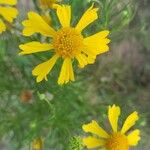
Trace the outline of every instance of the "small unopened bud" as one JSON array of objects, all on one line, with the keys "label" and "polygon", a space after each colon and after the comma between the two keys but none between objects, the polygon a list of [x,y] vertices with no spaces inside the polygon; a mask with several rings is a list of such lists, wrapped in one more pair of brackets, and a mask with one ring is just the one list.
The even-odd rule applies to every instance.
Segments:
[{"label": "small unopened bud", "polygon": [[32,95],[33,97],[32,91],[28,90],[23,90],[21,93],[20,97],[21,101],[22,102],[27,103],[31,101],[32,99]]},{"label": "small unopened bud", "polygon": [[81,137],[77,136],[72,137],[69,141],[69,149],[67,150],[82,150],[83,148],[83,146]]},{"label": "small unopened bud", "polygon": [[39,138],[33,140],[33,142],[31,144],[31,150],[43,150],[44,141],[43,138],[39,137]]}]

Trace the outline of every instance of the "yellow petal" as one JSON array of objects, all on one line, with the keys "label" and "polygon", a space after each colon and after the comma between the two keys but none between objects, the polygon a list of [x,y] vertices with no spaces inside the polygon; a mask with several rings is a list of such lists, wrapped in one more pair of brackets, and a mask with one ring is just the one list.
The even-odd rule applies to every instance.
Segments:
[{"label": "yellow petal", "polygon": [[80,20],[76,26],[76,29],[80,32],[86,27],[97,19],[98,17],[97,13],[98,9],[97,8],[93,8],[93,4],[83,15]]},{"label": "yellow petal", "polygon": [[74,78],[74,74],[72,66],[72,63],[70,58],[65,58],[65,59],[62,66],[58,80],[58,84],[62,84],[67,83],[71,80],[72,81],[76,80]]},{"label": "yellow petal", "polygon": [[108,51],[109,49],[108,45],[107,45],[110,41],[107,37],[109,33],[109,31],[105,30],[106,31],[102,31],[86,38],[84,38],[84,44],[86,48],[83,50],[86,54],[91,55],[97,55]]},{"label": "yellow petal", "polygon": [[17,0],[0,0],[0,4],[4,4],[15,5],[17,4]]},{"label": "yellow petal", "polygon": [[117,132],[118,126],[118,119],[120,115],[120,107],[114,105],[112,106],[113,107],[109,106],[108,115],[109,120],[111,125],[114,132]]},{"label": "yellow petal", "polygon": [[140,132],[137,128],[136,130],[132,131],[127,137],[129,144],[129,145],[134,146],[136,146],[141,138],[140,137]]},{"label": "yellow petal", "polygon": [[9,22],[13,22],[13,21],[16,17],[18,14],[18,12],[16,8],[6,7],[0,7],[0,15],[2,15],[6,21],[7,20]]},{"label": "yellow petal", "polygon": [[39,33],[45,36],[52,37],[55,35],[56,31],[46,23],[42,17],[38,14],[34,12],[30,12],[29,11],[28,16],[29,19],[22,22],[24,26],[23,35],[26,36],[30,36],[35,33]]},{"label": "yellow petal", "polygon": [[89,42],[93,41],[91,42],[96,42],[97,40],[101,40],[106,38],[109,34],[109,31],[107,30],[103,30],[105,31],[101,31],[95,34],[84,39],[85,41]]},{"label": "yellow petal", "polygon": [[136,111],[134,112],[127,117],[127,119],[126,119],[124,124],[121,130],[121,134],[122,132],[123,134],[127,132],[131,127],[135,125],[135,122],[139,119],[138,114]]},{"label": "yellow petal", "polygon": [[71,15],[71,6],[67,5],[64,5],[60,6],[62,5],[57,5],[57,15],[62,26],[63,27],[70,27]]},{"label": "yellow petal", "polygon": [[39,42],[34,41],[29,43],[19,45],[19,48],[23,51],[19,53],[21,55],[35,53],[40,52],[47,51],[51,49],[53,49],[53,48],[52,44],[41,43]]},{"label": "yellow petal", "polygon": [[91,123],[83,125],[82,128],[85,132],[89,132],[97,135],[100,137],[104,138],[108,138],[109,136],[107,132],[99,126],[97,122],[93,120]]},{"label": "yellow petal", "polygon": [[68,65],[70,78],[71,81],[75,81],[75,79],[73,69],[71,60],[70,60]]},{"label": "yellow petal", "polygon": [[105,145],[105,140],[100,139],[93,137],[90,136],[86,138],[83,138],[83,143],[86,147],[87,146],[88,149],[95,148],[97,148]]},{"label": "yellow petal", "polygon": [[6,27],[3,21],[1,19],[0,22],[0,34],[7,29],[6,28]]},{"label": "yellow petal", "polygon": [[46,80],[47,80],[47,76],[48,74],[52,69],[56,62],[59,57],[58,55],[54,55],[52,58],[47,61],[43,63],[38,65],[39,66],[36,66],[32,72],[33,76],[37,76],[37,77],[36,81],[39,82],[40,82],[45,79]]},{"label": "yellow petal", "polygon": [[76,57],[76,59],[77,59],[79,63],[79,67],[82,68],[86,66],[88,64],[93,64],[95,62],[95,58],[91,58],[87,56],[85,56],[85,55],[81,53],[80,55],[79,53]]}]

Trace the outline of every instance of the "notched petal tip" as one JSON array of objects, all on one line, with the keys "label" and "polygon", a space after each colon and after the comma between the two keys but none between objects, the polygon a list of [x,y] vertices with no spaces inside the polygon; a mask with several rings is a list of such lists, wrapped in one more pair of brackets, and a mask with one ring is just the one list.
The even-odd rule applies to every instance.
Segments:
[{"label": "notched petal tip", "polygon": [[140,130],[138,129],[136,129],[130,133],[129,134],[127,137],[128,141],[130,146],[137,146],[139,142],[141,139],[140,134]]},{"label": "notched petal tip", "polygon": [[120,112],[120,107],[115,104],[111,105],[109,105],[108,108],[111,109],[118,109]]},{"label": "notched petal tip", "polygon": [[92,121],[86,124],[84,124],[83,123],[82,128],[85,132],[89,132],[89,129],[88,129],[90,125],[97,123],[95,120],[92,120]]},{"label": "notched petal tip", "polygon": [[94,8],[93,9],[94,5],[93,3],[92,6],[86,10],[80,19],[75,28],[77,28],[75,29],[79,31],[77,32],[82,32],[83,28],[84,29],[89,25],[96,20],[97,20],[98,16],[98,12],[97,14],[98,8]]},{"label": "notched petal tip", "polygon": [[95,120],[92,120],[90,123],[86,124],[85,123],[82,127],[83,131],[95,134],[96,135],[97,135],[102,138],[108,138],[109,136],[107,132],[102,128],[101,128]]},{"label": "notched petal tip", "polygon": [[58,55],[55,55],[47,61],[40,64],[35,67],[32,71],[32,75],[35,76],[36,76],[37,82],[40,82],[45,79],[47,82],[47,75],[50,73],[56,62],[59,57]]}]

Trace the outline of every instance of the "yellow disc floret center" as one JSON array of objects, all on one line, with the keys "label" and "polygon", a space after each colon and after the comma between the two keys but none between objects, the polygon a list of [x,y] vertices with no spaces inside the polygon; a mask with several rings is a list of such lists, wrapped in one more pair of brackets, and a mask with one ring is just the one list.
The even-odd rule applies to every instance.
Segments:
[{"label": "yellow disc floret center", "polygon": [[83,47],[83,39],[82,35],[75,30],[75,28],[67,27],[65,28],[63,28],[58,31],[57,32],[53,40],[53,45],[55,50],[57,54],[64,58],[68,57],[71,58],[75,57],[76,55],[80,53]]},{"label": "yellow disc floret center", "polygon": [[111,135],[108,139],[106,143],[106,149],[109,150],[129,150],[129,146],[128,141],[126,136],[121,134],[122,133],[115,133]]}]

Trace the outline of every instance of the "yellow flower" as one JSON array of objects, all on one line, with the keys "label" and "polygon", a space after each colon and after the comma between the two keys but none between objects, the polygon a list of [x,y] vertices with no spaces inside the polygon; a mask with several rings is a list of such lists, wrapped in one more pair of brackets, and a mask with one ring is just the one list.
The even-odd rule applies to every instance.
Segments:
[{"label": "yellow flower", "polygon": [[[7,22],[8,22],[12,23],[14,19],[15,19],[18,14],[18,13],[17,9],[12,7],[13,6],[16,5],[17,1],[18,0],[0,0],[0,6],[1,4],[0,9],[0,17],[1,15],[0,20],[0,34],[4,31],[6,30],[6,25],[3,20],[3,19]],[[12,6],[11,7],[6,6],[8,5]]]},{"label": "yellow flower", "polygon": [[31,150],[42,150],[43,148],[43,144],[44,142],[42,138],[37,138],[36,140],[35,138],[31,144]]},{"label": "yellow flower", "polygon": [[34,12],[29,12],[28,15],[29,19],[22,22],[24,26],[23,35],[26,36],[30,36],[35,33],[39,33],[47,37],[50,37],[50,43],[42,43],[35,41],[30,42],[19,46],[22,51],[19,53],[23,55],[40,52],[50,51],[53,55],[53,57],[33,69],[32,74],[37,77],[37,82],[43,81],[43,79],[47,80],[47,76],[52,69],[58,59],[61,58],[63,59],[63,62],[58,80],[58,84],[62,84],[67,83],[75,80],[74,75],[72,64],[73,60],[77,60],[79,64],[79,67],[83,68],[85,65],[94,63],[97,55],[109,51],[109,47],[106,45],[111,41],[107,37],[109,33],[107,30],[101,31],[93,35],[84,38],[82,34],[83,29],[85,28],[94,21],[98,18],[97,12],[98,8],[93,8],[93,5],[84,13],[80,20],[75,27],[70,26],[71,18],[71,6],[67,5],[61,5],[63,6],[58,5],[56,12],[62,27],[59,29],[57,31],[47,24],[41,16]]},{"label": "yellow flower", "polygon": [[136,111],[129,115],[125,121],[121,129],[119,131],[118,128],[118,119],[120,115],[120,107],[113,105],[114,106],[109,106],[108,113],[108,118],[112,128],[113,132],[111,133],[107,133],[103,128],[99,126],[97,122],[93,120],[91,123],[83,125],[82,127],[85,132],[89,132],[97,136],[90,136],[82,139],[85,146],[87,146],[88,149],[95,148],[100,148],[100,147],[107,150],[129,150],[129,147],[132,146],[136,146],[138,143],[140,139],[140,131],[137,129],[136,129],[131,132],[127,134],[127,133],[132,126],[134,126],[135,122],[139,119],[138,114]]}]

